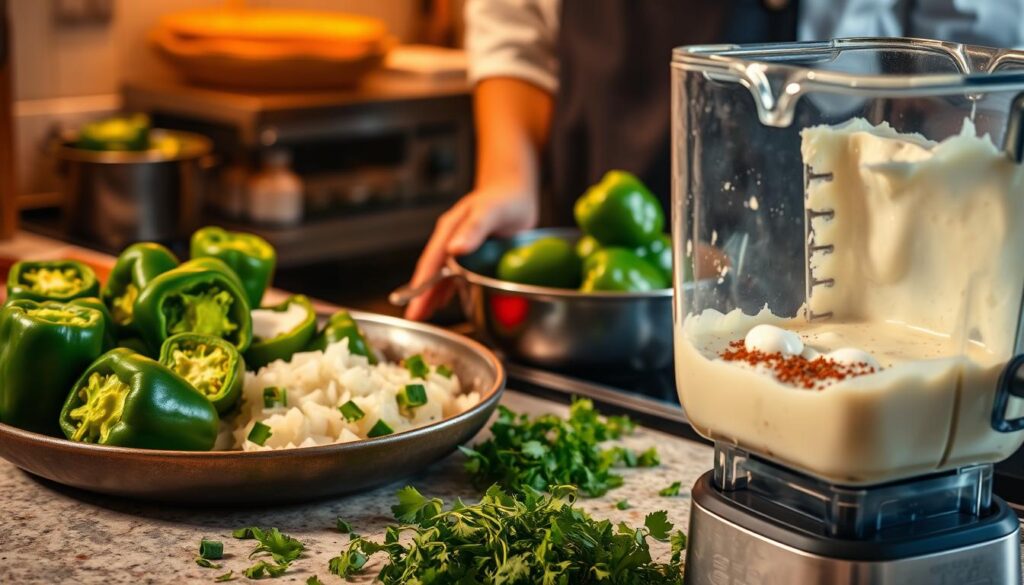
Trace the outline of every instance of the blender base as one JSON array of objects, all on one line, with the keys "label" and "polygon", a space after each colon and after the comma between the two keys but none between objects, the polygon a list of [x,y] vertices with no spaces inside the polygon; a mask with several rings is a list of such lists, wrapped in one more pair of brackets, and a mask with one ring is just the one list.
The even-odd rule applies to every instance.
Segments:
[{"label": "blender base", "polygon": [[749,509],[731,500],[713,485],[713,472],[708,472],[694,485],[689,530],[689,544],[686,556],[685,584],[690,585],[868,585],[1021,585],[1021,544],[1018,518],[1000,498],[992,497],[991,512],[972,526],[920,537],[902,536],[890,542],[883,538],[862,541],[846,540],[811,534]]}]

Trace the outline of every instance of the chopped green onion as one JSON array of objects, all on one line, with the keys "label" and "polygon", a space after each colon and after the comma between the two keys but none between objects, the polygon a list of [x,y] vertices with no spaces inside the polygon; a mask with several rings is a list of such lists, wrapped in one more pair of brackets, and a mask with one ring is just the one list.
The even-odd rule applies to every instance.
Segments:
[{"label": "chopped green onion", "polygon": [[681,482],[676,481],[669,486],[659,491],[659,495],[665,497],[673,497],[679,495],[681,486]]},{"label": "chopped green onion", "polygon": [[196,564],[201,567],[206,568],[218,569],[221,568],[221,565],[216,564],[209,560],[198,555],[195,559]]},{"label": "chopped green onion", "polygon": [[221,541],[213,540],[207,540],[206,538],[202,538],[200,543],[199,552],[200,556],[205,559],[217,560],[223,558],[223,544]]},{"label": "chopped green onion", "polygon": [[247,438],[250,441],[258,445],[263,446],[268,438],[272,436],[271,428],[267,425],[257,421],[254,425]]},{"label": "chopped green onion", "polygon": [[429,373],[429,367],[420,353],[405,359],[403,363],[405,368],[408,370],[413,378],[425,378]]},{"label": "chopped green onion", "polygon": [[404,409],[410,409],[427,404],[427,396],[425,387],[421,384],[408,384],[397,394],[396,399],[400,407]]},{"label": "chopped green onion", "polygon": [[441,364],[435,367],[435,372],[438,374],[446,378],[451,378],[454,372],[453,372],[452,368],[445,364]]},{"label": "chopped green onion", "polygon": [[623,499],[625,500],[621,500],[616,503],[616,508],[620,510],[626,510],[631,508],[632,507],[628,500],[627,500]]},{"label": "chopped green onion", "polygon": [[338,532],[343,534],[352,532],[352,527],[350,523],[349,523],[339,516],[336,520],[336,525]]},{"label": "chopped green onion", "polygon": [[365,416],[364,412],[354,401],[350,400],[338,408],[344,418],[349,422],[354,422],[361,419]]},{"label": "chopped green onion", "polygon": [[382,420],[378,420],[369,431],[367,435],[370,438],[374,438],[389,435],[394,432],[390,426]]},{"label": "chopped green onion", "polygon": [[263,398],[265,408],[271,408],[278,404],[282,406],[287,406],[287,389],[277,386],[271,386],[263,388]]}]

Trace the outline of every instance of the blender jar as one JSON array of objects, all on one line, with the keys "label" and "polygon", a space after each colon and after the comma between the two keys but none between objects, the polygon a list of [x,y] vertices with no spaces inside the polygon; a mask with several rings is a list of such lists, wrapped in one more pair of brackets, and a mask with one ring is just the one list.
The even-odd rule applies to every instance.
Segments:
[{"label": "blender jar", "polygon": [[[677,384],[681,402],[694,428],[704,436],[838,485],[868,485],[1003,459],[1021,446],[1022,400],[1000,389],[1002,372],[1021,349],[1020,321],[1024,272],[1024,175],[1019,144],[1024,85],[1024,53],[916,39],[839,39],[832,42],[682,47],[673,54],[673,230],[676,264],[674,319]],[[699,285],[683,287],[682,275],[692,269]]]}]

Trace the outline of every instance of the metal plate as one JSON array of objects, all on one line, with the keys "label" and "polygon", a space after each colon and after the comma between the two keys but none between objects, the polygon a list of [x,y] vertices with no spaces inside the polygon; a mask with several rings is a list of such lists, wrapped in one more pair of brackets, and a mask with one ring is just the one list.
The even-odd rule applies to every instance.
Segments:
[{"label": "metal plate", "polygon": [[428,361],[450,364],[461,380],[464,392],[478,391],[482,400],[470,410],[432,425],[383,437],[342,444],[260,452],[223,451],[217,452],[160,451],[84,444],[38,434],[0,424],[0,456],[27,472],[69,486],[110,495],[188,504],[276,504],[358,492],[412,475],[452,452],[456,447],[473,437],[489,419],[505,387],[505,370],[495,355],[477,342],[439,328],[385,316],[352,312],[368,339],[383,357],[394,361],[421,352]]}]

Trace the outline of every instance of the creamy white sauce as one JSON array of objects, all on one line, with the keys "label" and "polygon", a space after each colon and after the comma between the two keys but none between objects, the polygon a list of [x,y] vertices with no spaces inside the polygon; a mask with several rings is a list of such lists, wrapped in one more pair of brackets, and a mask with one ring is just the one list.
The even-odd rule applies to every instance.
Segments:
[{"label": "creamy white sauce", "polygon": [[265,340],[269,340],[292,331],[304,322],[308,315],[307,310],[301,305],[297,303],[290,303],[285,311],[275,311],[267,309],[257,309],[251,311],[253,332],[254,337]]},{"label": "creamy white sauce", "polygon": [[[835,246],[832,254],[815,254],[810,260],[817,279],[835,279],[834,287],[815,287],[805,306],[816,314],[832,313],[831,320],[781,319],[766,309],[756,315],[710,311],[688,315],[675,333],[679,396],[692,423],[706,437],[733,443],[828,480],[846,484],[872,484],[975,463],[1002,460],[1021,445],[1022,433],[1004,434],[991,430],[990,421],[996,383],[1003,366],[1013,353],[1024,278],[1024,172],[966,121],[962,133],[937,144],[917,135],[900,135],[886,124],[875,127],[860,119],[841,126],[804,129],[802,155],[815,173],[831,173],[832,181],[812,181],[808,189],[808,208],[835,211],[834,218],[812,220],[815,243]],[[739,339],[748,347],[878,366],[877,372],[819,384],[813,391],[780,383],[768,369],[720,359],[728,344]],[[1013,399],[1006,416],[1022,415],[1021,401]]]}]

